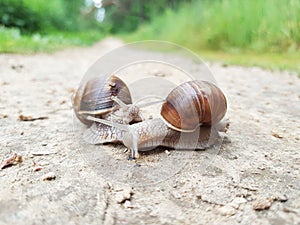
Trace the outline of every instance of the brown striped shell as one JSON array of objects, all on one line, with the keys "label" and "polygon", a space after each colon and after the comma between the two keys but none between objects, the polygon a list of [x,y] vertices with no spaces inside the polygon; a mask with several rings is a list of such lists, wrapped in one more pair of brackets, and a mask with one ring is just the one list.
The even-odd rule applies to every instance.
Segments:
[{"label": "brown striped shell", "polygon": [[73,100],[73,107],[76,115],[79,120],[86,125],[90,125],[92,122],[86,119],[87,115],[91,115],[96,117],[100,117],[105,114],[112,111],[115,104],[111,97],[116,96],[122,101],[126,104],[132,104],[131,94],[126,84],[118,77],[113,75],[109,77],[103,76],[95,78],[89,80],[78,89]]},{"label": "brown striped shell", "polygon": [[209,82],[203,81],[195,80],[193,81],[185,82],[174,89],[170,92],[162,106],[161,111],[161,115],[164,120],[169,127],[176,130],[186,132],[191,132],[195,130],[198,126],[203,125],[213,125],[218,123],[224,117],[227,110],[227,102],[225,97],[222,91],[215,85]]}]

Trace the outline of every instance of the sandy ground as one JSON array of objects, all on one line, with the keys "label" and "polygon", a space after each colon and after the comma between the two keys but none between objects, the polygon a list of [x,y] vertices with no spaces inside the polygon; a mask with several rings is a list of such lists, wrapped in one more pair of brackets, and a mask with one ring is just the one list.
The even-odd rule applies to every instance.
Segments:
[{"label": "sandy ground", "polygon": [[[215,63],[209,65],[216,79],[226,94],[229,104],[227,116],[232,123],[226,139],[220,148],[197,152],[160,151],[143,155],[139,162],[128,161],[122,145],[93,146],[85,144],[81,138],[78,123],[72,119],[71,96],[88,68],[102,55],[123,44],[117,39],[107,39],[92,47],[72,49],[52,54],[40,54],[24,56],[4,54],[0,56],[0,163],[15,153],[22,156],[22,162],[15,162],[13,166],[0,170],[0,224],[231,224],[300,224],[300,115],[300,81],[297,75],[284,72],[271,72],[256,68],[246,68]],[[156,76],[165,76],[171,80],[179,78],[174,71],[155,70]],[[19,121],[19,115],[48,118],[32,121]]]}]

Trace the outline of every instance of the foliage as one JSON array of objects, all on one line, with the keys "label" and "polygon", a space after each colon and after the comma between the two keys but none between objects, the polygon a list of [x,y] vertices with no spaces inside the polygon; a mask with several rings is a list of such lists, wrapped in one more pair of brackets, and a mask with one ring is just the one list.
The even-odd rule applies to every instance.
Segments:
[{"label": "foliage", "polygon": [[231,52],[238,52],[246,49],[256,52],[294,52],[299,50],[300,46],[300,0],[294,0],[279,1],[273,0],[246,0],[242,1],[236,0],[216,0],[212,1],[206,0],[199,0],[189,4],[184,5],[175,11],[168,10],[160,17],[155,18],[152,22],[147,25],[142,25],[137,33],[132,36],[133,39],[145,39],[158,38],[176,42],[195,49],[207,48],[205,49],[223,50]]},{"label": "foliage", "polygon": [[13,52],[30,53],[40,51],[45,51],[49,52],[67,47],[76,45],[78,46],[91,44],[106,36],[97,23],[94,17],[85,16],[82,12],[84,4],[84,0],[74,0],[70,1],[64,0],[53,0],[49,1],[43,0],[0,0],[0,52]]},{"label": "foliage", "polygon": [[41,28],[39,15],[34,11],[25,5],[22,1],[14,0],[1,0],[0,3],[0,24],[1,24],[7,27],[17,27],[23,32],[27,31],[28,32],[33,32],[38,30]]},{"label": "foliage", "polygon": [[271,69],[285,69],[297,71],[300,75],[300,0],[287,0],[283,1],[269,0],[245,0],[241,1],[237,0],[196,0],[189,4],[184,4],[175,10],[171,10],[167,9],[161,16],[153,18],[149,23],[142,24],[137,31],[131,34],[121,35],[121,37],[128,41],[133,41],[149,39],[158,39],[171,41],[188,47],[203,57],[208,60],[219,60],[225,63],[249,66],[258,66]]},{"label": "foliage", "polygon": [[[25,5],[29,8],[34,11],[39,19],[40,27],[40,32],[44,32],[44,33],[48,32],[52,30],[72,30],[70,24],[70,20],[74,18],[69,18],[67,7],[68,6],[64,3],[69,1],[53,0],[49,1],[41,0],[43,1],[29,0],[23,0],[24,4]],[[72,22],[75,23],[76,21]],[[23,19],[26,20],[26,18]]]},{"label": "foliage", "polygon": [[90,45],[95,42],[104,37],[103,33],[93,30],[86,30],[83,32],[53,32],[50,34],[40,34],[38,33],[29,35],[25,35],[20,33],[19,29],[15,28],[8,28],[0,27],[0,52],[15,53],[31,53],[43,51],[44,52],[51,52],[59,50],[67,47],[76,46],[85,46]]},{"label": "foliage", "polygon": [[148,22],[157,17],[161,15],[167,9],[176,9],[180,6],[182,2],[190,2],[193,0],[157,0],[153,1],[145,0],[121,0],[119,1],[112,1],[117,3],[108,4],[106,8],[106,18],[103,24],[104,26],[109,27],[109,32],[111,33],[130,32],[134,31],[141,25],[146,22]]},{"label": "foliage", "polygon": [[19,29],[23,33],[33,33],[38,31],[40,33],[48,33],[52,31],[56,31],[60,30],[67,31],[76,31],[88,28],[90,29],[90,24],[95,25],[95,18],[85,17],[82,15],[81,11],[84,6],[84,0],[74,0],[70,1],[64,0],[53,0],[49,1],[43,0],[39,1],[33,0],[0,0],[0,23],[6,27],[14,27]]},{"label": "foliage", "polygon": [[259,53],[251,51],[244,51],[241,53],[237,53],[221,51],[211,50],[204,50],[194,49],[198,54],[206,60],[211,61],[221,61],[224,66],[229,65],[237,65],[248,66],[252,67],[255,66],[267,69],[274,70],[287,70],[292,71],[298,73],[300,79],[300,63],[299,65],[300,57],[300,52],[271,53],[266,52],[264,53]]},{"label": "foliage", "polygon": [[0,23],[6,27],[14,27],[19,29],[23,33],[31,33],[35,32],[46,33],[55,30],[63,30],[72,31],[94,28],[98,29],[100,27],[110,33],[127,32],[133,31],[140,25],[163,13],[166,8],[173,9],[178,8],[181,2],[189,2],[192,0],[157,0],[153,1],[141,0],[103,0],[103,7],[105,7],[106,11],[105,21],[101,24],[96,21],[95,16],[97,9],[86,5],[84,0],[74,0],[70,1],[66,0],[53,0],[49,1],[43,0],[39,1],[33,0],[1,0],[0,5]]}]

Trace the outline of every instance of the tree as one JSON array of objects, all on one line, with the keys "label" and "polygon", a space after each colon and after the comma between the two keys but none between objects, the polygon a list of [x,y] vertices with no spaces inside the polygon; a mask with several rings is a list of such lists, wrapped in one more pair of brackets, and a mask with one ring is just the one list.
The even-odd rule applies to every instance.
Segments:
[{"label": "tree", "polygon": [[175,9],[179,7],[181,3],[186,2],[190,2],[193,0],[184,0],[186,1],[178,0],[155,0],[151,1],[147,0],[107,0],[102,2],[102,7],[105,7],[106,11],[106,17],[104,23],[105,25],[110,27],[110,32],[114,33],[127,31],[126,32],[134,31],[140,25],[145,22],[149,21],[154,17],[162,13],[167,9]]}]

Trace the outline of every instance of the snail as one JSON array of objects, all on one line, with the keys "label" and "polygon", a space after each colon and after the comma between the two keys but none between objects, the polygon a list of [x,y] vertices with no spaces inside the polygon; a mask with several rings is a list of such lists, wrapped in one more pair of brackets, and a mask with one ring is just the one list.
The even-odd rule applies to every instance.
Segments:
[{"label": "snail", "polygon": [[86,142],[93,144],[98,144],[108,142],[122,142],[127,148],[131,149],[132,157],[138,157],[138,150],[148,150],[158,146],[163,146],[172,148],[189,149],[204,149],[217,143],[221,136],[220,132],[226,132],[229,125],[228,121],[223,119],[227,110],[227,104],[226,99],[223,93],[218,87],[211,83],[204,81],[193,80],[182,84],[173,89],[166,98],[161,108],[161,118],[144,121],[130,125],[117,123],[109,120],[94,118],[88,115],[87,119],[95,122],[90,128],[86,130],[83,136]]},{"label": "snail", "polygon": [[119,77],[113,75],[109,77],[103,76],[91,79],[79,87],[73,99],[73,107],[75,114],[80,121],[88,126],[92,125],[92,121],[87,119],[87,116],[92,116],[96,118],[100,118],[112,120],[119,123],[123,123],[127,124],[142,121],[142,117],[140,111],[138,107],[132,104],[132,100],[130,92],[127,86]]}]

